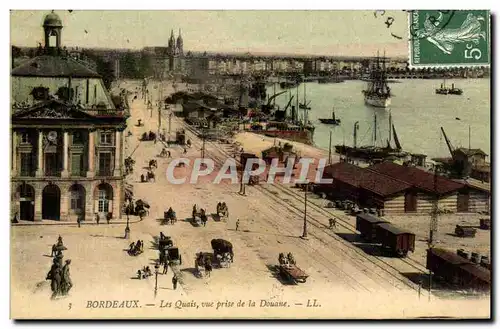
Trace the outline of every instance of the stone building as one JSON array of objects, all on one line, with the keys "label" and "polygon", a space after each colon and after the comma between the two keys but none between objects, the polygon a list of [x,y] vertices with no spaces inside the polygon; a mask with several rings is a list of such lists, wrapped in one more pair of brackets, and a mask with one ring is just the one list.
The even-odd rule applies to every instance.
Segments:
[{"label": "stone building", "polygon": [[45,17],[43,27],[45,34],[45,43],[42,54],[11,70],[11,141],[12,145],[11,166],[11,211],[18,214],[18,219],[35,221],[46,220],[75,221],[79,215],[86,221],[95,220],[95,213],[102,218],[120,219],[124,195],[124,177],[122,171],[124,138],[123,133],[129,112],[126,105],[115,105],[100,76],[70,57],[65,56],[61,49],[62,20],[53,12]]}]

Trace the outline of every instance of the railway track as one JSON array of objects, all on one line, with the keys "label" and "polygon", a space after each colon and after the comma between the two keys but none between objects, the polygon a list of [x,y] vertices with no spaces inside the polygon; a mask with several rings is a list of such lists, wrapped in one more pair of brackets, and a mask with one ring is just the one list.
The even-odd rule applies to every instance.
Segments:
[{"label": "railway track", "polygon": [[[324,234],[336,240],[346,247],[340,250],[344,252],[353,252],[362,259],[380,269],[397,281],[414,290],[420,290],[419,286],[400,274],[400,270],[390,264],[381,257],[377,256],[367,256],[364,252],[354,245],[328,230],[325,233],[325,225],[317,218],[309,213],[307,216],[307,222]],[[255,185],[256,189],[268,196],[277,202],[284,205],[289,208],[292,207],[295,214],[303,214],[303,209],[296,204],[292,204],[276,194],[282,193],[290,197],[303,206],[303,197],[299,195],[288,187],[274,184],[270,185]],[[321,216],[328,218],[336,218],[342,227],[355,234],[358,234],[353,226],[340,217],[332,213],[309,201],[308,202],[308,208],[313,210]],[[221,164],[226,158],[231,156],[227,151],[221,150],[220,145],[209,141],[205,141],[205,147],[211,144],[222,157],[215,156],[214,152],[205,152],[205,154],[211,154],[215,161]],[[411,259],[397,259],[420,273],[425,273],[425,267],[416,261]],[[195,145],[199,145],[201,148],[202,143],[198,141],[199,132],[195,129],[182,122],[180,124],[184,127],[186,131],[192,134],[196,141]],[[309,233],[314,237],[323,243],[327,244],[329,243],[317,235],[319,234]],[[352,261],[363,267],[367,267],[363,261],[351,258]],[[272,226],[277,227],[274,223],[268,221]],[[278,190],[278,193],[272,191],[273,188]],[[382,277],[380,273],[375,273],[379,276]],[[239,163],[238,158],[235,162]]]}]

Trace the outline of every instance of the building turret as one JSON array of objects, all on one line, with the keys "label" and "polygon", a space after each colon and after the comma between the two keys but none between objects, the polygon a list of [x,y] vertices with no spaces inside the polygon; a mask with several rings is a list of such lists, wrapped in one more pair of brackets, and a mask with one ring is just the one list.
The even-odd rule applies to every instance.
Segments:
[{"label": "building turret", "polygon": [[54,54],[58,53],[61,47],[61,32],[63,27],[62,22],[59,16],[52,11],[52,12],[45,16],[43,26],[44,30],[45,42],[45,48],[46,52]]},{"label": "building turret", "polygon": [[176,44],[177,50],[178,55],[182,56],[183,54],[183,40],[181,34],[181,29],[179,29],[179,36],[178,36]]}]

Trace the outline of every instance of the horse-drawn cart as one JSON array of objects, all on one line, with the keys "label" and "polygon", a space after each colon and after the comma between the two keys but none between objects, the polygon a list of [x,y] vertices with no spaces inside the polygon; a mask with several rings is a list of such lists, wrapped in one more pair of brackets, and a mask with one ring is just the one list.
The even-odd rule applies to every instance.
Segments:
[{"label": "horse-drawn cart", "polygon": [[171,208],[169,208],[169,210],[164,212],[164,216],[162,221],[161,223],[162,225],[167,224],[173,224],[177,221],[176,212]]},{"label": "horse-drawn cart", "polygon": [[208,218],[207,218],[205,210],[202,208],[200,209],[195,205],[193,208],[191,222],[192,220],[192,224],[196,226],[200,226],[207,221]]},{"label": "horse-drawn cart", "polygon": [[279,275],[285,279],[295,283],[300,282],[305,283],[308,276],[305,272],[296,266],[296,263],[292,253],[288,253],[286,257],[284,253],[280,253],[278,258],[279,264],[278,269]]},{"label": "horse-drawn cart", "polygon": [[279,274],[286,279],[290,281],[297,282],[305,283],[308,276],[305,272],[293,264],[283,264],[279,265]]},{"label": "horse-drawn cart", "polygon": [[229,213],[228,208],[225,202],[219,202],[217,205],[216,209],[218,218],[226,220],[229,216]]},{"label": "horse-drawn cart", "polygon": [[232,262],[233,262],[234,258],[233,247],[231,242],[221,239],[212,239],[211,242],[212,249],[214,250],[214,257],[218,262],[220,267],[229,267]]}]

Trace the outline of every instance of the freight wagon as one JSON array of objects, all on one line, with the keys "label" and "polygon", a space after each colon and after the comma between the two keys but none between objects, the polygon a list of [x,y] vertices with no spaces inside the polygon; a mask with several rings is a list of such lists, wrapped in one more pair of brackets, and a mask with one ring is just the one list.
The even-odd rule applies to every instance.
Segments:
[{"label": "freight wagon", "polygon": [[368,213],[361,213],[356,216],[356,228],[360,233],[361,237],[366,241],[381,244],[382,249],[390,251],[391,254],[401,257],[405,257],[409,251],[413,252],[415,248],[415,234],[397,227],[383,219]]},{"label": "freight wagon", "polygon": [[356,216],[356,230],[361,233],[361,238],[367,241],[371,241],[376,240],[376,226],[381,223],[387,223],[387,221],[373,215],[365,213],[361,213]]},{"label": "freight wagon", "polygon": [[427,261],[426,268],[433,272],[435,277],[440,278],[451,284],[463,287],[464,288],[471,288],[481,290],[488,290],[491,286],[491,271],[472,262],[465,258],[445,249],[435,248],[427,249]]},{"label": "freight wagon", "polygon": [[408,231],[403,230],[389,223],[380,223],[375,227],[376,233],[376,241],[382,244],[382,248],[387,249],[393,254],[402,257],[406,257],[408,251],[414,252],[415,246],[415,234]]}]

